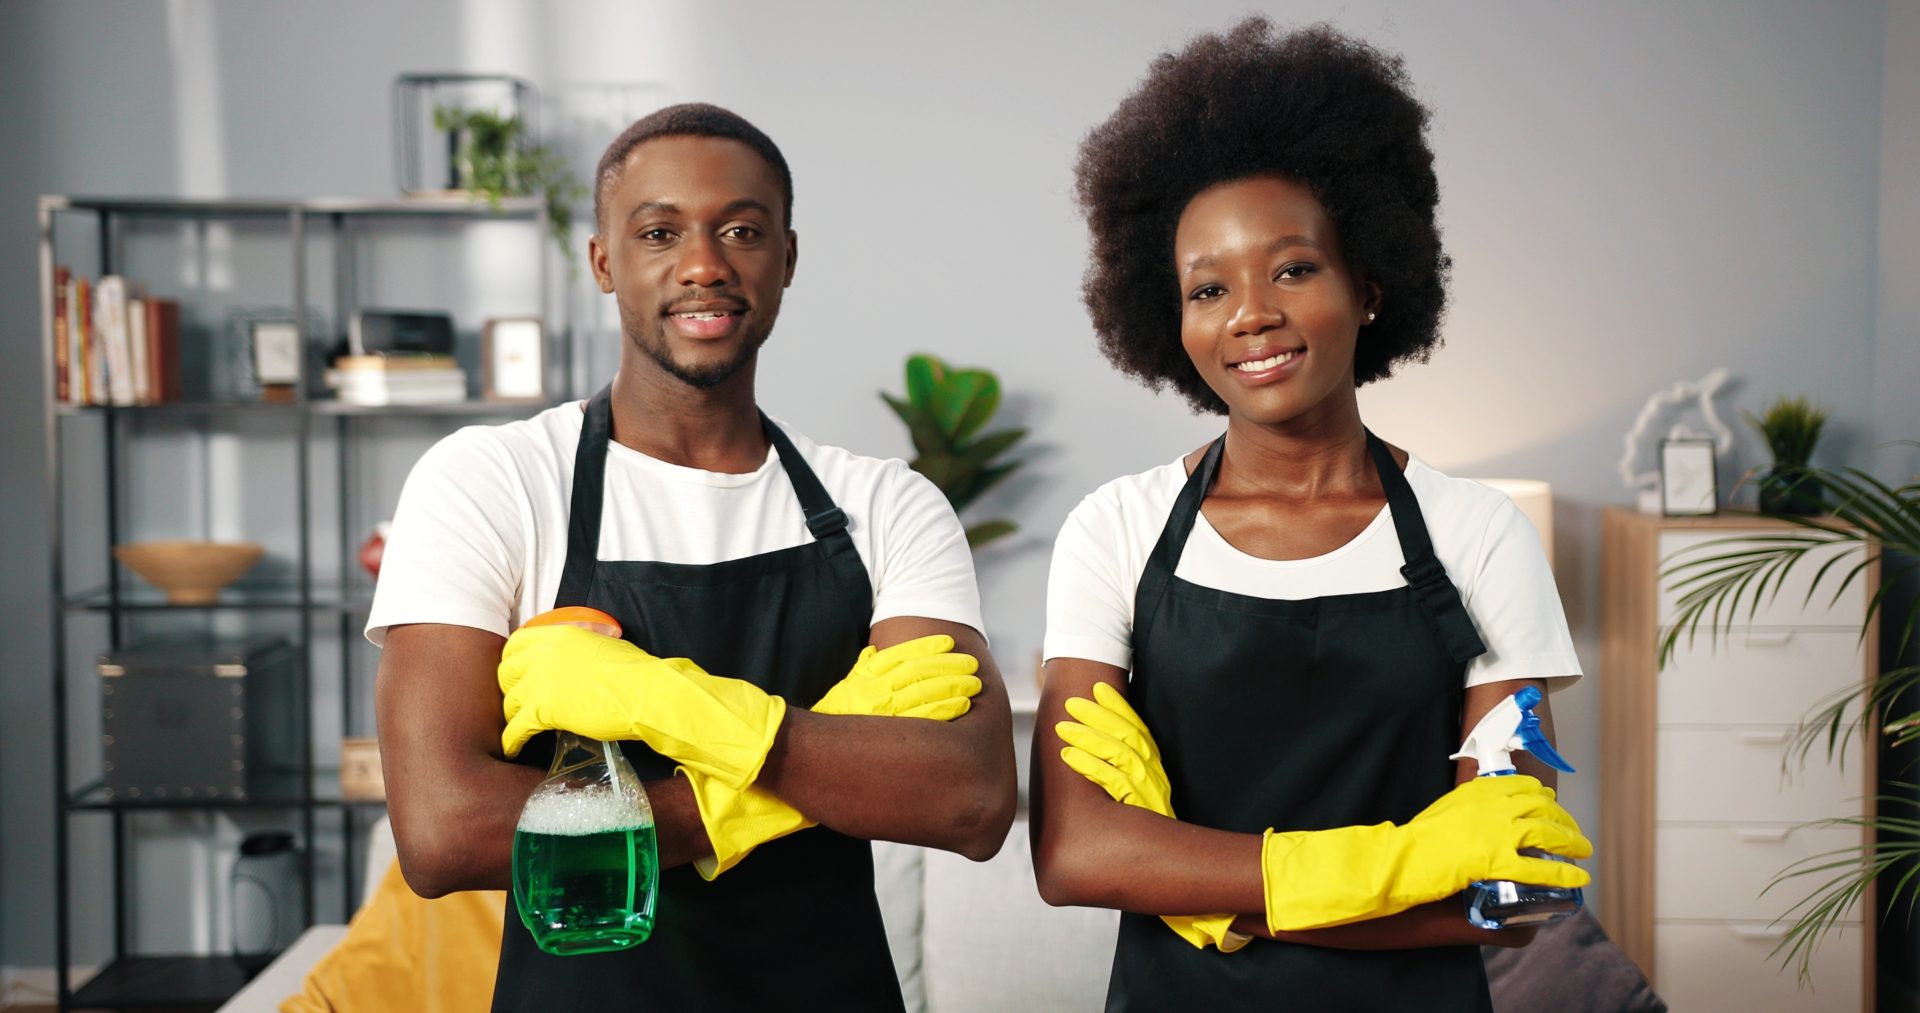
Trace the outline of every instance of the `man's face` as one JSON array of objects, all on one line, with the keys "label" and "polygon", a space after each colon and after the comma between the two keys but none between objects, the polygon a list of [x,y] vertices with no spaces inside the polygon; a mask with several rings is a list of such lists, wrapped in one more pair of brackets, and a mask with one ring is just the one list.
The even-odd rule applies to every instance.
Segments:
[{"label": "man's face", "polygon": [[697,389],[714,388],[747,367],[772,330],[785,287],[791,282],[797,257],[797,239],[784,220],[781,187],[772,167],[749,146],[730,139],[673,135],[643,142],[628,155],[622,176],[605,198],[605,220],[589,244],[590,264],[602,290],[615,294],[626,339],[664,372]]}]

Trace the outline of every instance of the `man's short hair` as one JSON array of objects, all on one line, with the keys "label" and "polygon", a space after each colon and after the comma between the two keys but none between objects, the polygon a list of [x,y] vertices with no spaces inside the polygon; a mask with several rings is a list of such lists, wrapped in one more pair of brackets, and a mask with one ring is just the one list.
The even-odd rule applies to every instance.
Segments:
[{"label": "man's short hair", "polygon": [[774,171],[782,190],[784,220],[790,228],[792,220],[793,188],[790,170],[779,148],[765,133],[742,117],[722,107],[704,103],[684,103],[660,109],[634,122],[609,145],[599,161],[595,176],[594,209],[596,228],[604,230],[604,213],[608,194],[618,183],[624,171],[627,158],[637,146],[652,139],[676,136],[710,137],[740,141],[758,153]]}]

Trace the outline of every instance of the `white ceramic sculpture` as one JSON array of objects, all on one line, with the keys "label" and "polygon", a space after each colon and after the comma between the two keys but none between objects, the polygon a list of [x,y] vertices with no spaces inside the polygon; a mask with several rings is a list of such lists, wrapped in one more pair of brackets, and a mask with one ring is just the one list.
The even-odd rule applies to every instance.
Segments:
[{"label": "white ceramic sculpture", "polygon": [[[1623,483],[1637,494],[1639,508],[1644,512],[1659,513],[1659,444],[1662,439],[1706,438],[1713,439],[1716,455],[1723,459],[1732,449],[1733,433],[1719,418],[1712,399],[1730,380],[1730,370],[1719,366],[1697,381],[1681,381],[1651,396],[1639,413],[1623,442],[1623,453],[1617,467]],[[1707,432],[1698,432],[1680,417],[1689,408],[1696,408]],[[1663,432],[1659,428],[1664,421],[1669,423]]]}]

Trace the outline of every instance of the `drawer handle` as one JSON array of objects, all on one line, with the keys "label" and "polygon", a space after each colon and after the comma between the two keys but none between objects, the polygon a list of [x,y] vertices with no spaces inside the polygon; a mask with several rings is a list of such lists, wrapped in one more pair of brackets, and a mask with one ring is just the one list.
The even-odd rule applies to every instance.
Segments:
[{"label": "drawer handle", "polygon": [[1785,938],[1789,930],[1789,926],[1771,926],[1739,925],[1729,925],[1728,930],[1738,938],[1750,940],[1777,940]]},{"label": "drawer handle", "polygon": [[1744,730],[1736,733],[1736,737],[1741,743],[1756,745],[1783,745],[1789,741],[1793,734],[1793,729],[1781,729],[1772,731]]},{"label": "drawer handle", "polygon": [[1792,831],[1791,827],[1765,828],[1752,828],[1733,828],[1733,833],[1740,841],[1756,843],[1780,843],[1785,841]]},{"label": "drawer handle", "polygon": [[1776,634],[1750,634],[1747,638],[1747,644],[1752,647],[1767,648],[1775,648],[1787,646],[1794,639],[1794,633],[1790,631]]}]

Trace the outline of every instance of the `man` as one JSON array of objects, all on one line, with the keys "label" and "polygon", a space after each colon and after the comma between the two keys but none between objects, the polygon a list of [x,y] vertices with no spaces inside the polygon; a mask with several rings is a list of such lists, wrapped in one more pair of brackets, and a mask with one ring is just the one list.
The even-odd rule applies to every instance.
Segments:
[{"label": "man", "polygon": [[[396,837],[406,879],[422,896],[509,886],[512,831],[523,803],[542,777],[553,728],[619,740],[646,783],[657,825],[661,880],[655,932],[645,944],[617,953],[556,957],[538,951],[509,900],[494,1009],[888,1009],[902,1006],[873,893],[870,839],[896,840],[988,859],[1005,839],[1016,801],[1009,712],[1003,685],[985,648],[970,558],[958,519],[932,484],[902,465],[819,446],[762,418],[754,398],[755,367],[797,263],[790,171],[776,145],[743,118],[710,105],[676,105],[639,120],[610,145],[597,172],[590,264],[602,291],[615,295],[624,334],[618,375],[601,395],[504,426],[462,429],[423,456],[403,491],[367,633],[384,648],[377,689],[379,729]],[[565,604],[598,607],[622,622],[624,642],[563,626],[511,631],[536,613]]]}]

